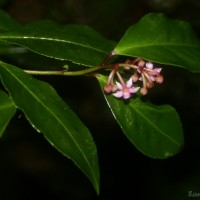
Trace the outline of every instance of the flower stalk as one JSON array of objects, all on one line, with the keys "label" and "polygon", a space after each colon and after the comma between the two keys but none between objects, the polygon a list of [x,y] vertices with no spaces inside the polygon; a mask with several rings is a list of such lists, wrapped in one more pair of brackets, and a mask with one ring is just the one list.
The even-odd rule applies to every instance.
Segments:
[{"label": "flower stalk", "polygon": [[88,68],[83,70],[73,71],[68,71],[68,69],[56,70],[47,70],[43,71],[39,70],[23,70],[27,73],[33,75],[54,75],[71,76],[78,76],[88,74],[101,69],[106,68],[109,66],[105,66],[100,65],[90,68]]},{"label": "flower stalk", "polygon": [[[148,93],[149,89],[153,87],[156,83],[161,84],[163,81],[163,77],[160,73],[163,68],[155,68],[152,62],[145,62],[142,58],[137,58],[133,60],[128,59],[123,63],[111,64],[107,64],[113,53],[111,52],[102,64],[94,67],[81,70],[77,71],[68,71],[68,67],[64,66],[63,70],[48,71],[30,70],[23,70],[27,73],[34,75],[51,75],[74,76],[78,76],[83,75],[90,74],[99,70],[107,68],[111,68],[111,71],[108,77],[107,83],[105,84],[104,89],[105,93],[110,94],[108,93],[112,93],[117,98],[129,99],[135,93],[139,90],[142,95],[146,95]],[[124,78],[127,71],[131,75],[128,79]],[[137,84],[135,88],[134,84]],[[121,75],[123,71],[123,76]]]}]

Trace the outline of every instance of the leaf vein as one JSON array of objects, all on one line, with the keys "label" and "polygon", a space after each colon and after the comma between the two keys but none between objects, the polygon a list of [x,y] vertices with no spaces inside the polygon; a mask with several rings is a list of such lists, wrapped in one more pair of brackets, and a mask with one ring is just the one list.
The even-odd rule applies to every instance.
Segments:
[{"label": "leaf vein", "polygon": [[154,123],[153,123],[143,114],[139,111],[140,110],[135,107],[137,106],[133,106],[131,103],[131,107],[142,117],[155,129],[159,131],[157,132],[159,132],[168,139],[172,142],[178,146],[180,146],[180,144],[178,143],[170,137],[164,133],[161,129],[157,128]]}]

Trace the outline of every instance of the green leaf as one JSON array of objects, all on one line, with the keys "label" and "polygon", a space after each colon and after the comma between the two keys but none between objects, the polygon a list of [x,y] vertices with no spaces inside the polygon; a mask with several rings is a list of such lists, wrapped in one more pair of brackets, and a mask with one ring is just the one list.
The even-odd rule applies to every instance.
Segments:
[{"label": "green leaf", "polygon": [[[184,140],[183,136],[183,132],[180,120],[178,115],[175,109],[168,105],[156,106],[149,103],[142,102],[139,97],[126,102],[120,99],[116,99],[113,95],[104,95],[107,102],[114,116],[121,127],[123,131],[130,141],[134,144],[136,148],[144,154],[150,157],[163,159],[174,155],[179,152],[183,145]],[[102,89],[106,83],[106,77],[99,75],[97,77],[99,81]]]},{"label": "green leaf", "polygon": [[5,12],[1,10],[0,11],[0,33],[10,30],[15,29],[13,28],[18,28],[20,25],[15,21]]},{"label": "green leaf", "polygon": [[77,64],[89,66],[95,66],[100,64],[104,60],[107,55],[114,47],[115,43],[102,37],[101,35],[92,29],[87,26],[81,25],[69,25],[61,26],[51,21],[39,21],[31,24],[25,25],[13,31],[6,33],[0,34],[0,40],[5,41],[25,47],[37,53],[50,57],[63,60],[69,60]]},{"label": "green leaf", "polygon": [[35,79],[18,68],[0,61],[0,73],[2,81],[5,87],[9,92],[16,106],[24,112],[27,118],[32,125],[38,132],[42,132],[47,140],[64,155],[71,159],[86,175],[90,180],[99,194],[99,171],[96,147],[89,131],[74,113],[58,95],[54,89],[47,83]]},{"label": "green leaf", "polygon": [[174,20],[166,18],[163,14],[150,13],[145,16],[136,24],[130,27],[117,45],[114,50],[117,55],[122,55],[136,57],[140,57],[154,62],[182,67],[194,72],[200,72],[200,68],[199,64],[200,60],[200,42],[198,38],[193,31],[191,27],[188,23],[182,21]]},{"label": "green leaf", "polygon": [[1,91],[0,92],[0,117],[1,115],[0,120],[0,137],[2,136],[7,126],[11,119],[14,115],[16,111],[16,109],[12,100],[11,99],[5,92]]}]

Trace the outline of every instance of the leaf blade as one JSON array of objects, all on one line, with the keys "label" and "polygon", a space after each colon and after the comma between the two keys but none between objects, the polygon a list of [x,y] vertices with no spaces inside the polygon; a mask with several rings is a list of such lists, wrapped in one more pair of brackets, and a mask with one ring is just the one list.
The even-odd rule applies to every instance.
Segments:
[{"label": "leaf blade", "polygon": [[136,24],[130,27],[117,45],[114,50],[117,55],[122,55],[136,57],[140,57],[158,63],[170,65],[174,65],[179,67],[183,67],[191,71],[196,72],[200,72],[200,68],[198,64],[200,56],[200,43],[199,39],[194,32],[189,24],[185,22],[177,20],[168,19],[162,14],[150,13],[145,16]]},{"label": "leaf blade", "polygon": [[[183,145],[184,140],[183,136],[183,132],[180,120],[174,108],[168,105],[156,106],[149,103],[144,103],[138,98],[132,100],[126,104],[121,100],[117,99],[111,95],[104,95],[106,100],[116,120],[119,124],[124,133],[134,146],[140,151],[144,154],[150,157],[163,159],[174,155],[180,151]],[[98,75],[98,80],[102,88],[106,83],[106,77],[104,76]]]},{"label": "leaf blade", "polygon": [[17,107],[23,111],[29,121],[36,130],[43,133],[46,139],[59,151],[64,155],[71,159],[85,174],[89,178],[98,194],[99,191],[99,173],[97,153],[96,147],[89,131],[74,113],[58,95],[50,85],[44,82],[35,79],[21,70],[11,65],[1,62],[0,72],[3,83],[10,93]]},{"label": "leaf blade", "polygon": [[77,64],[89,66],[95,66],[100,64],[111,50],[114,48],[115,44],[114,42],[104,38],[98,33],[92,29],[87,26],[81,25],[69,25],[61,26],[51,21],[40,21],[25,25],[16,30],[1,34],[0,36],[0,40],[23,46],[37,53],[50,57],[57,59],[64,60],[69,60]]}]

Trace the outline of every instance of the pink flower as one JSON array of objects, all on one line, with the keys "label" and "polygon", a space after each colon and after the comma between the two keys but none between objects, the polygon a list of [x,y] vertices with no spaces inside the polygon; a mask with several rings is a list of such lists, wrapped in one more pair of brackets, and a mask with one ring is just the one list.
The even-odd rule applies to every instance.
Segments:
[{"label": "pink flower", "polygon": [[142,95],[146,95],[148,91],[148,89],[153,87],[154,86],[154,82],[156,82],[160,84],[163,82],[163,77],[160,73],[162,69],[163,68],[154,68],[154,67],[153,63],[149,62],[145,62],[147,63],[143,63],[143,65],[139,66],[137,70],[138,73],[142,75],[139,78],[139,80],[143,82],[143,86],[140,91]]},{"label": "pink flower", "polygon": [[[140,88],[140,92],[143,96],[147,94],[149,89],[153,87],[155,83],[157,83],[161,84],[163,81],[163,77],[160,73],[162,69],[163,68],[155,68],[153,63],[151,62],[146,62],[142,59],[141,58],[137,58],[134,60],[128,60],[124,63],[119,63],[112,65],[113,69],[109,75],[106,85],[104,87],[104,91],[107,93],[113,93],[113,95],[117,98],[129,99],[133,93],[136,93]],[[123,68],[124,69],[126,73],[132,74],[130,79],[125,83],[121,73],[122,70],[119,70],[119,68]],[[142,83],[141,89],[140,87],[133,87],[133,82],[138,82],[138,80],[143,82]],[[116,75],[119,81],[119,82],[114,83],[115,77]]]},{"label": "pink flower", "polygon": [[115,93],[113,95],[118,98],[122,98],[126,99],[130,98],[132,94],[137,92],[138,91],[140,87],[133,87],[133,82],[132,77],[125,83],[127,84],[123,83],[116,82],[117,88],[118,91]]},{"label": "pink flower", "polygon": [[154,68],[153,63],[149,62],[147,62],[146,65],[146,73],[149,75],[147,75],[151,80],[152,81],[156,81],[156,77],[159,76],[162,69],[163,68]]}]

